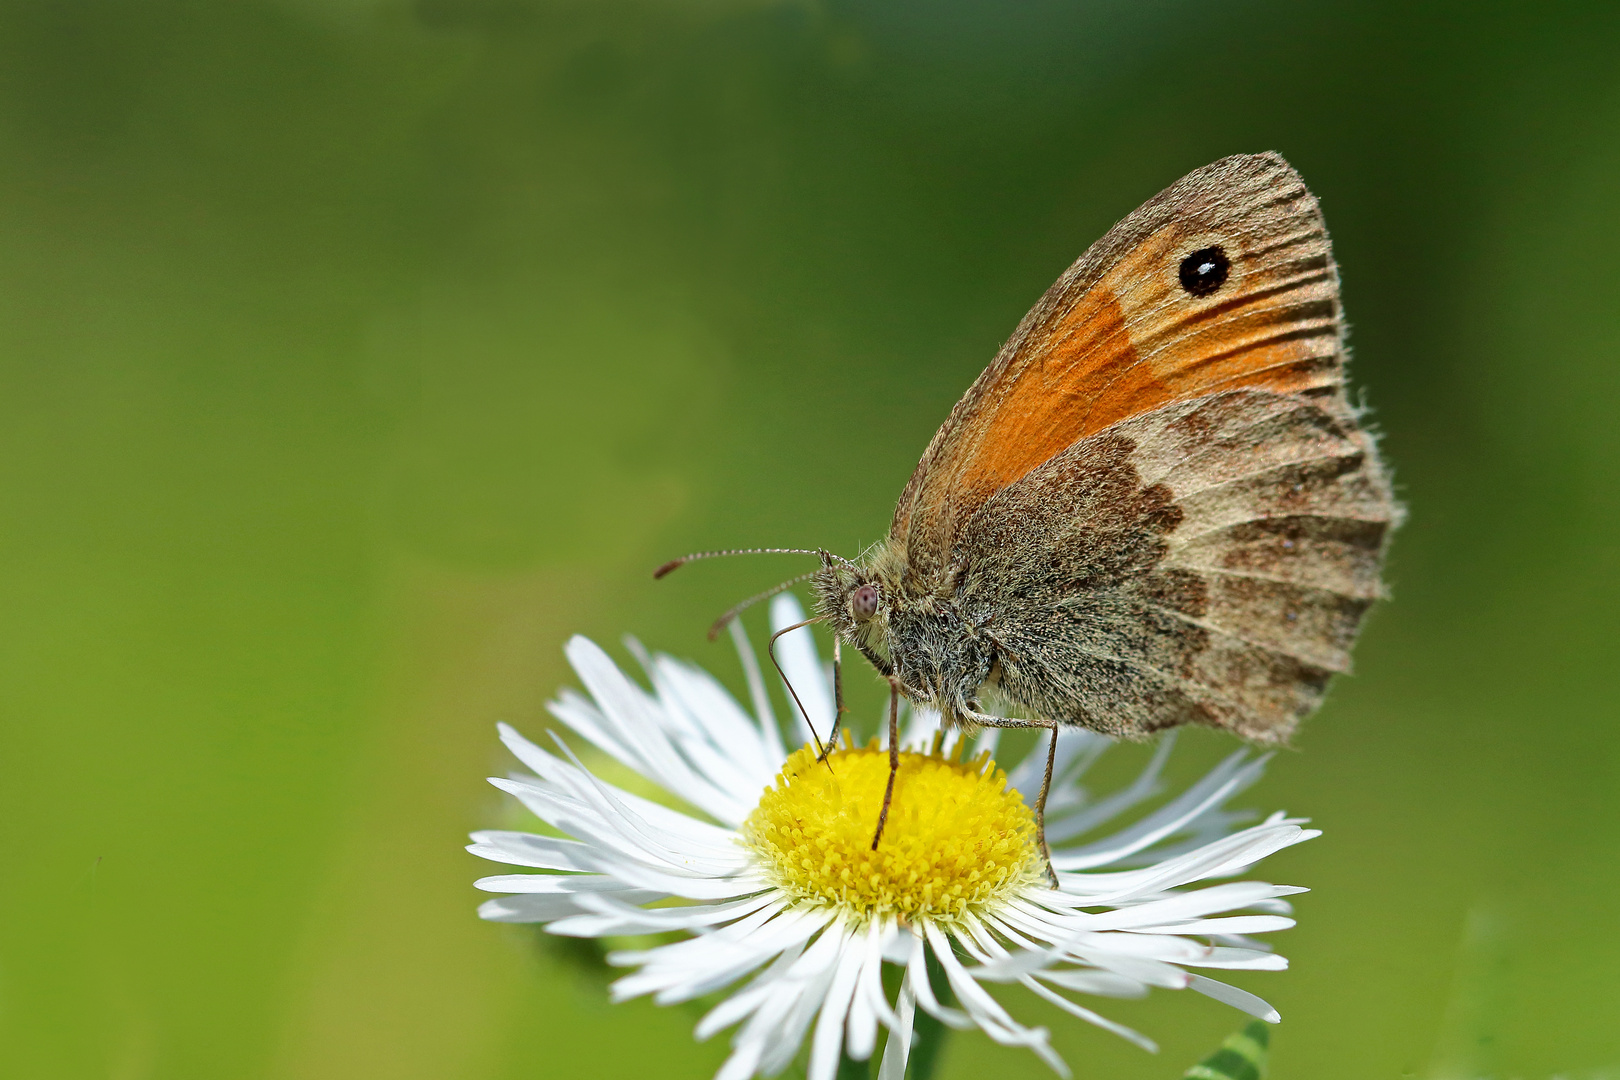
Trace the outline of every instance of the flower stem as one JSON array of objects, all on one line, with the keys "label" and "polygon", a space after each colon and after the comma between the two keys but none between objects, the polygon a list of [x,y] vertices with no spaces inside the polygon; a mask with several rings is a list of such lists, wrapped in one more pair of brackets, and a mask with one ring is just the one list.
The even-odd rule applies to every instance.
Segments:
[{"label": "flower stem", "polygon": [[858,1061],[849,1057],[846,1053],[841,1054],[835,1080],[870,1080],[871,1074],[871,1061]]}]

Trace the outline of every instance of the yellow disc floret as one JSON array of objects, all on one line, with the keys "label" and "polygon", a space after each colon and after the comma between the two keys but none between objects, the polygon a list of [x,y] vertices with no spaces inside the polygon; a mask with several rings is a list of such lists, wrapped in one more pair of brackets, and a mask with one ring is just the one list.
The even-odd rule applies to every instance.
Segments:
[{"label": "yellow disc floret", "polygon": [[1039,878],[1044,866],[1035,843],[1034,819],[1018,791],[1007,788],[1006,775],[984,753],[967,762],[939,755],[937,739],[933,753],[902,752],[889,814],[877,850],[871,849],[890,769],[888,753],[877,746],[838,749],[822,764],[808,746],[790,756],[775,786],[767,789],[744,826],[744,836],[773,884],[797,899],[842,907],[859,918],[882,914],[950,919],[1006,898],[1012,891]]}]

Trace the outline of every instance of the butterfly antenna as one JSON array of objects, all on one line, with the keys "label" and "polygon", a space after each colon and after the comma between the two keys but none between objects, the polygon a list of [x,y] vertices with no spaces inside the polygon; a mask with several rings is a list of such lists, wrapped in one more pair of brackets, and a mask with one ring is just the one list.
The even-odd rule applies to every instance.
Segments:
[{"label": "butterfly antenna", "polygon": [[654,572],[654,579],[661,579],[681,566],[688,562],[718,557],[751,554],[806,554],[817,555],[824,554],[818,549],[778,548],[754,548],[752,549],[730,549],[693,553],[672,560],[658,567]]},{"label": "butterfly antenna", "polygon": [[710,641],[714,641],[722,630],[743,611],[757,602],[770,598],[815,575],[818,571],[809,571],[780,583],[772,588],[762,591],[738,603],[724,613],[711,625],[707,636]]},{"label": "butterfly antenna", "polygon": [[855,566],[851,561],[822,549],[780,548],[753,548],[751,549],[730,549],[693,553],[672,560],[662,565],[655,570],[653,575],[655,579],[661,579],[688,562],[718,557],[752,554],[806,554],[819,556],[824,560],[835,560],[848,566]]},{"label": "butterfly antenna", "polygon": [[823,617],[817,616],[786,627],[773,633],[767,644],[767,654],[778,672],[812,735],[817,751],[818,760],[826,761],[823,745],[803,704],[774,653],[774,647],[777,639],[787,633],[821,621]]}]

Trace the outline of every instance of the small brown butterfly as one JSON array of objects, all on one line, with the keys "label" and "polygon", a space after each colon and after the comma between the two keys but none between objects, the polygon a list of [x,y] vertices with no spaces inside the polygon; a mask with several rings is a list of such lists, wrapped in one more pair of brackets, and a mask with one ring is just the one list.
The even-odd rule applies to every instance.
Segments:
[{"label": "small brown butterfly", "polygon": [[[810,574],[818,615],[842,643],[856,647],[890,681],[890,797],[897,760],[898,695],[937,710],[947,725],[1051,728],[1048,773],[1037,807],[1043,851],[1045,802],[1058,730],[1072,724],[1128,740],[1187,723],[1217,727],[1261,743],[1281,743],[1321,701],[1331,675],[1348,670],[1361,617],[1382,593],[1380,571],[1389,537],[1401,514],[1375,445],[1345,393],[1345,347],[1336,268],[1318,203],[1284,159],[1271,153],[1228,157],[1190,173],[1123,219],[1063,274],[1028,314],[933,438],[899,500],[888,536],[855,562],[818,550],[823,566]],[[881,840],[887,799],[872,844]]]}]

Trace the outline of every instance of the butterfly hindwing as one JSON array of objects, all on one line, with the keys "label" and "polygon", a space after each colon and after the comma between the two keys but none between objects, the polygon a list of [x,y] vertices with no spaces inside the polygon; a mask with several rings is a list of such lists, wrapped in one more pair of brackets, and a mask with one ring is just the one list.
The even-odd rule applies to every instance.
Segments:
[{"label": "butterfly hindwing", "polygon": [[1320,700],[1330,676],[1349,669],[1349,654],[1361,617],[1380,593],[1378,570],[1389,522],[1389,498],[1356,432],[1309,399],[1261,390],[1237,390],[1160,407],[1089,436],[992,496],[964,525],[953,552],[962,574],[957,603],[996,645],[1002,692],[1035,715],[1058,717],[1118,736],[1135,737],[1188,722],[1224,727],[1259,741],[1279,742]]}]

